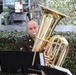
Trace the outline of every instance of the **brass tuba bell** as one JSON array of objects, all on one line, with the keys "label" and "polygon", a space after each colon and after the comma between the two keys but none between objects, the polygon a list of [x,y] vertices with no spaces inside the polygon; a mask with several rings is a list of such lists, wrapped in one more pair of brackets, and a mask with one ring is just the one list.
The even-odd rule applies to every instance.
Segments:
[{"label": "brass tuba bell", "polygon": [[[64,17],[66,16],[58,12],[48,8],[41,5],[40,6],[41,8],[43,13],[43,17],[41,22],[39,30],[36,38],[35,41],[32,51],[37,52],[37,51],[41,52],[45,49],[43,48],[46,47],[47,43],[50,42],[53,43],[51,45],[53,44],[54,40],[53,42],[51,41],[50,40],[54,37],[50,38],[50,37],[55,27],[60,20]],[[60,37],[56,39],[58,39],[58,40],[63,38]],[[31,64],[34,64],[34,57],[33,59],[33,63]],[[65,44],[66,44],[64,40],[63,39],[64,43]],[[57,56],[59,54],[56,55],[54,56]],[[50,45],[51,49],[52,47]],[[63,61],[62,59],[61,63]],[[34,56],[35,58],[35,53]],[[56,36],[55,35],[55,37],[56,37]],[[62,44],[61,45],[62,47]],[[67,47],[66,48],[67,50]],[[62,51],[63,53],[63,50]],[[53,50],[53,52],[54,52],[54,51]],[[48,55],[48,52],[47,53]],[[60,54],[61,54],[61,53],[60,52]],[[51,53],[51,55],[52,55],[52,54]],[[60,56],[61,55],[59,55],[59,56]],[[56,60],[52,59],[55,60],[53,62]],[[58,62],[59,62],[59,61],[58,60]],[[59,65],[60,65],[60,64],[59,63]]]}]

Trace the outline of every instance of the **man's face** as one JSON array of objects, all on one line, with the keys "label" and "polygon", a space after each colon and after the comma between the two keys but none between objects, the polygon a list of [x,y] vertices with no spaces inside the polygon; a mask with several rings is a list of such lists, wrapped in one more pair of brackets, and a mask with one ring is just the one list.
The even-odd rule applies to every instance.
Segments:
[{"label": "man's face", "polygon": [[33,38],[35,38],[38,32],[38,25],[35,23],[30,23],[29,25],[28,23],[27,29],[27,33]]}]

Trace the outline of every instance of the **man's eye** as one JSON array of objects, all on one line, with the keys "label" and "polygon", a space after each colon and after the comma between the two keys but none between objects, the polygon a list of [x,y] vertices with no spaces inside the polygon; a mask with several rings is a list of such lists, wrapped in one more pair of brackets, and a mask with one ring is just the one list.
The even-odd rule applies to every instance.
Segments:
[{"label": "man's eye", "polygon": [[32,28],[29,29],[32,30]]},{"label": "man's eye", "polygon": [[36,27],[33,28],[36,29]]}]

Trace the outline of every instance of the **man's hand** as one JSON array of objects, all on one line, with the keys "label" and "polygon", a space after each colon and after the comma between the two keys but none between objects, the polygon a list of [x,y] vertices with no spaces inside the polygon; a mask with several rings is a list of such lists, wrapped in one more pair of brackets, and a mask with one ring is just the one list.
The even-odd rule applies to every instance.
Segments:
[{"label": "man's hand", "polygon": [[48,65],[50,61],[50,56],[48,55],[44,52],[44,57],[45,65]]}]

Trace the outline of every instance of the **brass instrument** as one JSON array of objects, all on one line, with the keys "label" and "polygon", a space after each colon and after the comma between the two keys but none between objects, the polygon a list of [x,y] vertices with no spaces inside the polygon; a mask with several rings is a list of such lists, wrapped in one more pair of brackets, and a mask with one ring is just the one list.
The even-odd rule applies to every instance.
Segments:
[{"label": "brass instrument", "polygon": [[50,65],[51,67],[55,66],[53,65],[62,66],[67,55],[69,49],[68,42],[63,36],[57,35],[55,35],[51,37],[45,48],[46,51],[44,51],[45,54],[50,56],[50,59],[49,64],[46,65]]},{"label": "brass instrument", "polygon": [[[55,39],[57,39],[57,42],[60,40],[61,41],[61,44],[59,45],[60,47],[59,47],[60,49],[57,51],[57,47],[55,46],[55,48],[52,48],[56,50],[51,50],[51,49],[53,46],[50,46],[50,49],[48,50],[47,55],[49,53],[50,50],[52,53],[49,54],[50,55],[50,54],[54,56],[51,57],[56,59],[53,59],[53,61],[52,64],[60,65],[59,66],[62,65],[62,62],[64,60],[65,55],[63,55],[63,57],[62,58],[60,58],[64,51],[64,54],[66,54],[67,55],[67,53],[66,52],[69,52],[67,51],[67,47],[66,46],[68,46],[68,42],[66,40],[59,36],[57,37],[57,36],[55,36],[51,38],[50,37],[54,29],[57,24],[62,18],[66,16],[58,12],[48,8],[40,5],[41,8],[42,8],[42,12],[43,12],[43,18],[42,18],[42,21],[40,25],[39,31],[35,40],[35,42],[32,51],[36,52],[34,54],[32,65],[34,65],[35,57],[36,56],[36,53],[38,50],[40,52],[44,51],[44,47],[46,47],[47,43],[50,42],[51,44],[52,45],[54,42]],[[61,52],[59,51],[61,48],[63,48],[61,51]],[[58,59],[58,62],[55,62],[55,60],[57,61],[57,59]],[[55,57],[59,56],[57,59]],[[52,42],[51,39],[54,39]],[[55,54],[53,55],[53,53],[56,53],[56,55]],[[54,51],[57,51],[57,53],[55,52]],[[56,44],[59,44],[59,43],[56,43]],[[62,46],[65,46],[65,47],[62,47]],[[60,53],[60,55],[58,53]],[[67,42],[67,45],[66,42]],[[65,44],[63,45],[63,44]],[[49,41],[50,40],[50,41]],[[53,51],[53,52],[52,51]],[[58,58],[59,58],[59,59]],[[54,62],[54,63],[53,63]]]}]

